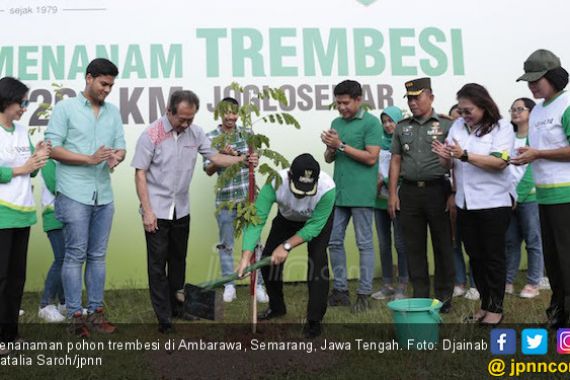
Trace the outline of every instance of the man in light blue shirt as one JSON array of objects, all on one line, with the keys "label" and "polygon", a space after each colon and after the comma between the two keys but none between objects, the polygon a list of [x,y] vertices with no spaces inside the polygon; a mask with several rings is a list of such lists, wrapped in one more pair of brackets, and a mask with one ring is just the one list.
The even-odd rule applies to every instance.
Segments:
[{"label": "man in light blue shirt", "polygon": [[[86,69],[86,89],[76,97],[62,100],[54,109],[44,137],[53,144],[52,157],[58,161],[56,174],[57,192],[55,203],[56,218],[62,222],[66,243],[62,277],[66,301],[67,315],[71,319],[70,332],[87,338],[90,329],[105,333],[112,333],[117,328],[104,317],[103,299],[105,276],[105,260],[114,209],[110,173],[125,157],[125,142],[121,118],[118,108],[104,101],[111,91],[118,72],[117,67],[107,59],[99,58],[92,61]],[[83,317],[81,300],[82,290],[82,272],[84,263],[86,289],[88,294],[87,317]]]}]

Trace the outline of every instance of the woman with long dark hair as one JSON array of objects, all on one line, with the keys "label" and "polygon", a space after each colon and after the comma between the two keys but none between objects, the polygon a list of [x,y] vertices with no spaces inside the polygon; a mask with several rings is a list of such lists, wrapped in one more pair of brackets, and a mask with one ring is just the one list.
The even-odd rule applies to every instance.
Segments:
[{"label": "woman with long dark hair", "polygon": [[548,50],[540,49],[531,54],[524,63],[525,74],[516,79],[526,81],[534,99],[545,99],[531,110],[529,122],[529,147],[518,148],[519,155],[511,161],[518,166],[531,163],[536,187],[536,193],[539,210],[543,252],[546,269],[552,290],[551,304],[546,311],[548,319],[547,324],[552,329],[567,325],[570,309],[570,163],[570,94],[564,90],[569,80],[569,74],[561,65],[560,59]]},{"label": "woman with long dark hair", "polygon": [[[49,146],[41,142],[36,145],[35,153],[29,139],[27,128],[16,123],[27,109],[29,102],[27,97],[28,87],[18,80],[10,77],[5,77],[0,80],[0,248],[0,307],[0,342],[6,343],[14,341],[18,334],[18,317],[24,288],[27,252],[30,230],[30,226],[36,223],[36,213],[32,191],[31,178],[46,162],[49,156]],[[3,349],[0,354],[8,354],[9,350]]]},{"label": "woman with long dark hair", "polygon": [[504,252],[505,248],[505,234],[509,221],[513,198],[511,194],[512,186],[510,172],[506,169],[514,140],[514,134],[510,123],[502,119],[497,106],[485,88],[479,84],[469,83],[457,92],[458,110],[462,117],[457,119],[452,126],[444,145],[436,140],[432,145],[433,151],[439,155],[441,164],[448,168],[453,168],[456,191],[455,201],[458,211],[458,223],[461,228],[464,246],[469,256],[475,282],[481,297],[481,308],[468,319],[487,325],[498,325],[502,320],[506,269]]}]

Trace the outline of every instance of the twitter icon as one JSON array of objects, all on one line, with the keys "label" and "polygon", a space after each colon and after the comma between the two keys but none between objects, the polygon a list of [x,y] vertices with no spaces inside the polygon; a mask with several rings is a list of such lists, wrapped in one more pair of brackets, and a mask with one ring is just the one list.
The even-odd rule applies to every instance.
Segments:
[{"label": "twitter icon", "polygon": [[523,329],[521,337],[521,343],[522,353],[528,355],[543,355],[547,354],[548,348],[548,333],[546,329]]}]

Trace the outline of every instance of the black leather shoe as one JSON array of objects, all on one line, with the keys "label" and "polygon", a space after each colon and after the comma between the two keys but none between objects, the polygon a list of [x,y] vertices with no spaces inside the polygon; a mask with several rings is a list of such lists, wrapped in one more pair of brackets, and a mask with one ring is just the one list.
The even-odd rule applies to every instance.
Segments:
[{"label": "black leather shoe", "polygon": [[184,315],[183,304],[176,301],[172,307],[171,317],[174,318],[182,319]]},{"label": "black leather shoe", "polygon": [[446,314],[450,312],[452,308],[452,305],[450,300],[445,300],[447,301],[444,301],[442,306],[440,309],[440,313]]},{"label": "black leather shoe", "polygon": [[196,321],[200,320],[200,318],[191,314],[185,313],[179,317],[182,319],[188,321]]},{"label": "black leather shoe", "polygon": [[158,331],[163,334],[170,334],[174,333],[174,329],[171,323],[159,323]]},{"label": "black leather shoe", "polygon": [[269,308],[267,310],[259,314],[258,313],[257,319],[260,320],[269,320],[280,317],[286,314],[286,312],[284,311],[276,312]]},{"label": "black leather shoe", "polygon": [[503,321],[504,317],[503,313],[500,318],[497,322],[487,322],[483,320],[483,319],[479,321],[479,326],[483,326],[492,327],[500,325]]},{"label": "black leather shoe", "polygon": [[314,321],[308,320],[303,329],[303,334],[305,338],[309,339],[313,339],[321,335],[321,322],[319,321]]},{"label": "black leather shoe", "polygon": [[568,316],[563,313],[555,315],[553,315],[547,320],[546,325],[547,328],[555,330],[566,327],[568,323]]}]

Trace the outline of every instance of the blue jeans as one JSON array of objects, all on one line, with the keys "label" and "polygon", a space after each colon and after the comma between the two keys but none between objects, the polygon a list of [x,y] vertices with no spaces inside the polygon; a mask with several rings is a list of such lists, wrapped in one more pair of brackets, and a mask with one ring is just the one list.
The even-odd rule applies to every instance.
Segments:
[{"label": "blue jeans", "polygon": [[383,281],[386,286],[392,284],[393,278],[392,240],[392,224],[394,227],[394,241],[398,257],[398,275],[400,284],[406,284],[408,281],[407,258],[406,257],[404,240],[401,229],[399,219],[391,220],[387,210],[379,209],[374,209],[376,228],[379,244]]},{"label": "blue jeans", "polygon": [[[456,223],[455,230],[454,262],[455,264],[455,285],[463,285],[467,286],[466,264],[465,264],[463,251],[462,246],[462,240],[461,231],[459,223]],[[469,285],[471,287],[476,288],[476,286],[473,277],[472,269],[470,267],[469,272],[470,276],[469,277],[470,282]]]},{"label": "blue jeans", "polygon": [[[233,223],[237,215],[237,210],[235,209],[230,210],[226,209],[222,209],[216,216],[219,232],[219,242],[216,248],[218,249],[219,253],[222,276],[226,276],[234,273],[234,262],[233,258],[234,238],[234,230]],[[263,279],[259,270],[256,280],[258,285],[263,285]],[[230,285],[234,285],[233,281],[227,284]]]},{"label": "blue jeans", "polygon": [[93,313],[97,308],[103,306],[103,300],[106,270],[105,265],[106,252],[114,210],[113,203],[92,206],[77,202],[59,193],[55,201],[55,210],[56,216],[64,225],[63,229],[65,238],[65,257],[62,269],[62,278],[66,301],[67,312],[69,318],[76,312],[82,310],[82,270],[85,263],[85,282],[88,300],[87,308],[89,313]]},{"label": "blue jeans", "polygon": [[356,294],[368,295],[372,293],[372,283],[374,271],[374,254],[372,226],[374,214],[374,208],[362,208],[341,207],[335,206],[334,211],[334,218],[332,234],[328,245],[329,249],[331,264],[334,275],[334,280],[333,285],[336,290],[344,291],[348,290],[347,273],[346,254],[344,246],[345,232],[351,216],[353,217],[353,223],[355,231],[356,240],[360,255],[360,283]]},{"label": "blue jeans", "polygon": [[532,285],[538,285],[543,276],[544,264],[542,249],[541,232],[538,205],[535,201],[527,203],[517,203],[517,207],[513,211],[510,224],[506,234],[506,240],[505,249],[507,264],[507,277],[506,282],[511,285],[515,278],[519,268],[521,253],[521,245],[524,238],[528,257],[527,282]]},{"label": "blue jeans", "polygon": [[62,229],[57,229],[46,232],[51,245],[54,256],[54,260],[47,274],[44,287],[44,291],[40,303],[40,307],[44,307],[53,302],[57,301],[61,304],[65,304],[65,299],[62,281],[61,271],[65,255],[65,243],[64,234]]}]

